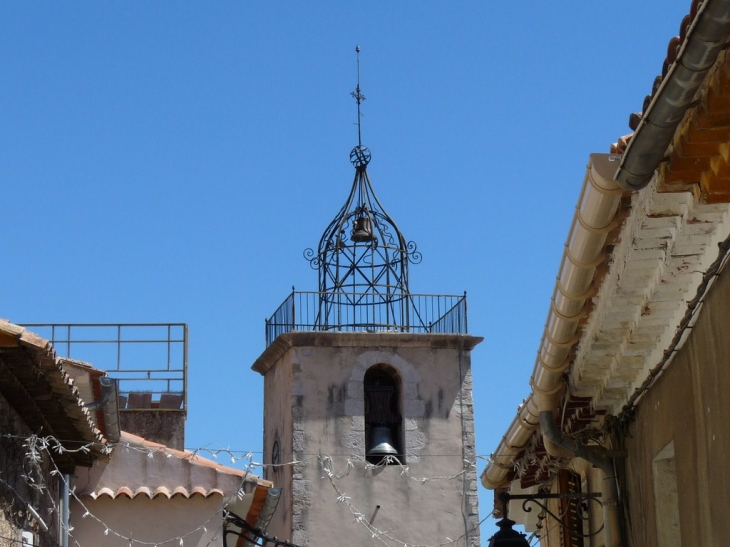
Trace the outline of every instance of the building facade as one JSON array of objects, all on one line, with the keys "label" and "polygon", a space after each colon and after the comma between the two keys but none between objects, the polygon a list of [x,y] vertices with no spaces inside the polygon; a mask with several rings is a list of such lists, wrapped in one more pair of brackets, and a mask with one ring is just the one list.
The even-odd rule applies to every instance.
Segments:
[{"label": "building facade", "polygon": [[[54,547],[62,544],[68,533],[68,478],[76,469],[90,466],[95,459],[102,456],[101,435],[65,368],[49,342],[22,327],[2,320],[0,324],[0,542],[4,545],[27,545],[37,547]],[[94,449],[81,452],[76,449],[85,444],[95,445]]]},{"label": "building facade", "polygon": [[[709,0],[692,2],[677,37],[670,41],[668,56],[642,111],[629,117],[633,133],[612,146],[611,153],[591,155],[557,279],[530,384],[532,388],[482,475],[482,485],[495,491],[495,508],[537,535],[544,546],[637,546],[722,545],[729,528],[721,508],[728,507],[728,475],[724,468],[730,434],[726,393],[729,384],[730,343],[727,337],[730,281],[726,266],[730,247],[730,154],[730,60],[725,49],[730,39],[730,3]],[[510,496],[534,495],[544,505],[523,513],[522,500]],[[564,495],[563,499],[544,499],[548,493]],[[586,494],[599,494],[600,505]]]}]

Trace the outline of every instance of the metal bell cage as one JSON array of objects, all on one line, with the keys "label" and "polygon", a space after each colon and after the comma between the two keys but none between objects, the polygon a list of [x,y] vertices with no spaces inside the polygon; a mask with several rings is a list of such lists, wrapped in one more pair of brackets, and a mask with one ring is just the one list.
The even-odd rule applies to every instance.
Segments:
[{"label": "metal bell cage", "polygon": [[376,196],[367,172],[371,154],[366,147],[359,145],[351,151],[350,160],[355,168],[355,177],[346,202],[324,231],[316,250],[310,248],[305,250],[304,257],[318,273],[319,291],[299,292],[292,288],[292,292],[266,322],[266,345],[270,345],[280,334],[293,331],[351,331],[467,334],[468,330],[467,319],[466,294],[454,295],[412,294],[409,289],[408,265],[420,263],[422,257],[413,241],[407,241]]}]

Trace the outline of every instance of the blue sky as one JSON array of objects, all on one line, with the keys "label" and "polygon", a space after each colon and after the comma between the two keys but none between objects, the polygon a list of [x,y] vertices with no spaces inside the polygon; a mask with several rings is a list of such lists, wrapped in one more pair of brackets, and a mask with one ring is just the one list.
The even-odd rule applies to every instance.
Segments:
[{"label": "blue sky", "polygon": [[[689,10],[690,0],[554,2],[135,2],[97,3],[5,2],[0,9],[0,127],[0,177],[4,229],[0,316],[15,322],[187,322],[190,328],[189,412],[186,445],[261,451],[262,379],[248,368],[264,348],[264,322],[292,289],[316,290],[317,277],[301,254],[315,243],[345,200],[354,174],[347,155],[357,141],[355,102],[349,95],[356,83],[355,45],[362,47],[363,142],[374,154],[368,170],[377,195],[406,237],[416,242],[424,260],[410,270],[411,291],[422,293],[468,294],[470,332],[486,339],[473,353],[478,453],[493,452],[526,394],[562,250],[590,152],[606,152],[619,136],[628,134],[628,115],[639,109],[663,63],[668,42]],[[489,511],[491,495],[482,489],[482,513]]]}]

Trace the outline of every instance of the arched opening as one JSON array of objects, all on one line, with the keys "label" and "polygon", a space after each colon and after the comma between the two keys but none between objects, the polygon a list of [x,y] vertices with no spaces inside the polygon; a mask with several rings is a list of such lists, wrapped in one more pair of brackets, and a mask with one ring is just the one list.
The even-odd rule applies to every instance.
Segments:
[{"label": "arched opening", "polygon": [[399,374],[392,366],[385,364],[379,364],[371,367],[365,373],[364,380],[366,459],[369,463],[378,464],[385,459],[388,464],[405,464],[405,453],[404,446],[401,401],[401,390],[402,382]]}]

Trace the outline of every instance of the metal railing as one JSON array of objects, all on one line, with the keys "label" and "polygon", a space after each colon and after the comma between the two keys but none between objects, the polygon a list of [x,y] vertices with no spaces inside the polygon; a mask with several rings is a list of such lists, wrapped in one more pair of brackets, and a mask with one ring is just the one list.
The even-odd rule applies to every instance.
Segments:
[{"label": "metal railing", "polygon": [[35,323],[21,325],[49,340],[59,356],[88,363],[97,369],[105,371],[118,381],[120,410],[162,410],[187,411],[188,326],[184,323],[89,323],[45,324]]},{"label": "metal railing", "polygon": [[267,347],[281,334],[294,331],[335,331],[398,332],[423,333],[453,333],[464,334],[468,333],[466,295],[441,295],[411,294],[386,296],[372,293],[333,293],[305,292],[293,290],[267,321],[265,325]]}]

